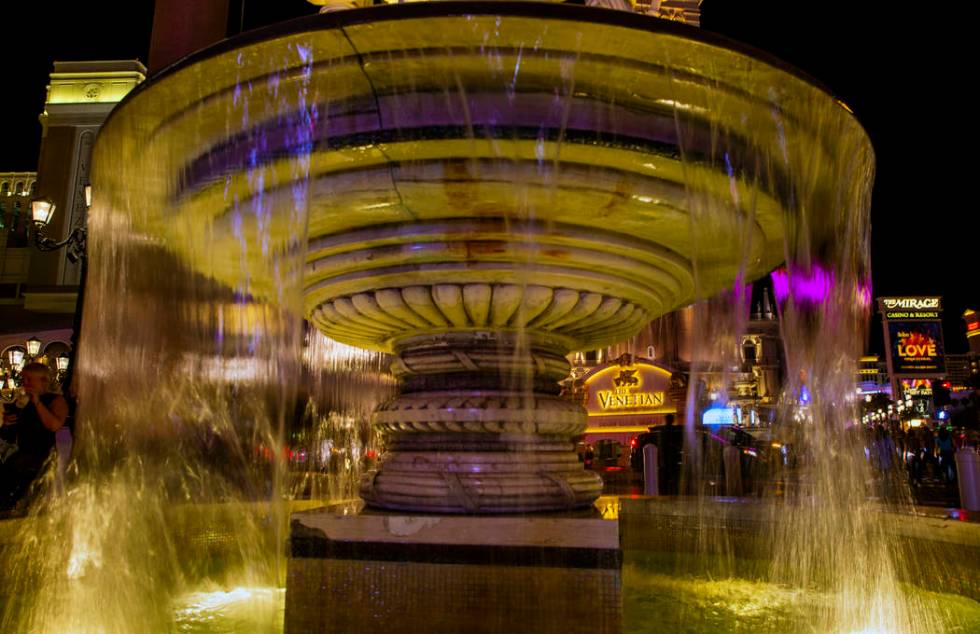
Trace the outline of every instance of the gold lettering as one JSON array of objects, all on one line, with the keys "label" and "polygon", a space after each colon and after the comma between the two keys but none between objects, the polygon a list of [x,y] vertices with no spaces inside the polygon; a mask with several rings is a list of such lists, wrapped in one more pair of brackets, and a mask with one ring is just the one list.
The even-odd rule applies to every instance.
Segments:
[{"label": "gold lettering", "polygon": [[658,407],[664,404],[665,395],[664,392],[631,392],[622,393],[618,390],[600,390],[596,392],[599,407],[603,410],[613,410]]}]

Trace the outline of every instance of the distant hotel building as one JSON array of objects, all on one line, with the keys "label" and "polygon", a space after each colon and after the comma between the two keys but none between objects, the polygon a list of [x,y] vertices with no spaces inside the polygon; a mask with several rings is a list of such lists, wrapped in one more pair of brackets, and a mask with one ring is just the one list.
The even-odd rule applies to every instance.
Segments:
[{"label": "distant hotel building", "polygon": [[23,285],[27,280],[30,256],[28,249],[28,231],[30,219],[30,200],[36,188],[36,174],[32,172],[0,172],[0,305],[15,303],[20,298]]},{"label": "distant hotel building", "polygon": [[881,312],[887,364],[891,387],[892,399],[903,399],[907,396],[924,396],[931,393],[931,388],[925,387],[935,380],[945,380],[947,372],[942,326],[942,298],[935,296],[878,297],[878,308]]},{"label": "distant hotel building", "polygon": [[587,442],[614,441],[627,446],[631,439],[651,427],[664,424],[667,414],[675,415],[677,424],[682,424],[686,413],[688,385],[693,374],[698,384],[693,387],[695,416],[701,421],[705,411],[715,409],[713,423],[736,424],[748,427],[766,427],[774,421],[785,378],[785,356],[780,330],[778,312],[771,300],[768,284],[761,284],[745,331],[738,341],[731,368],[717,363],[692,367],[691,334],[694,322],[694,307],[688,307],[657,319],[633,339],[602,350],[571,355],[572,375],[564,384],[565,394],[583,404],[590,415],[586,437]]},{"label": "distant hotel building", "polygon": [[37,172],[0,172],[0,356],[11,348],[22,347],[27,337],[38,337],[47,345],[67,346],[75,313],[80,276],[79,263],[69,261],[65,250],[41,252],[31,246],[30,203],[33,197],[47,197],[55,203],[56,211],[45,231],[46,235],[60,241],[74,228],[86,222],[85,186],[89,183],[90,156],[97,132],[116,104],[145,78],[146,69],[137,61],[107,61],[55,62],[40,117],[42,141]]},{"label": "distant hotel building", "polygon": [[872,395],[881,393],[891,396],[891,384],[888,373],[887,364],[877,355],[867,355],[860,358],[856,383],[862,396]]}]

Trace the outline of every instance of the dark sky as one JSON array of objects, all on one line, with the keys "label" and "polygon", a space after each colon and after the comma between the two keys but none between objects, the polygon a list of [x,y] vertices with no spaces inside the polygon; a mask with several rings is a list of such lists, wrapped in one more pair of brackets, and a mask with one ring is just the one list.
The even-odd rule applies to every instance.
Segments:
[{"label": "dark sky", "polygon": [[[978,232],[966,223],[975,203],[966,196],[977,178],[965,147],[974,142],[975,99],[967,96],[973,85],[976,35],[967,15],[955,14],[951,8],[940,11],[902,10],[903,3],[863,0],[834,3],[799,2],[788,0],[703,0],[702,27],[762,48],[818,78],[853,109],[872,137],[877,157],[877,174],[872,206],[874,294],[940,294],[945,297],[945,334],[947,351],[958,352],[967,349],[959,316],[966,307],[980,307],[980,297],[973,270]],[[7,126],[0,152],[0,170],[36,170],[40,127],[36,119],[43,106],[44,88],[53,60],[147,58],[153,2],[134,0],[124,3],[14,3],[6,10],[2,55],[7,89],[4,97]],[[244,16],[244,29],[316,12],[305,0],[232,0],[233,29],[238,30]],[[880,350],[880,323],[872,324],[871,348]]]}]

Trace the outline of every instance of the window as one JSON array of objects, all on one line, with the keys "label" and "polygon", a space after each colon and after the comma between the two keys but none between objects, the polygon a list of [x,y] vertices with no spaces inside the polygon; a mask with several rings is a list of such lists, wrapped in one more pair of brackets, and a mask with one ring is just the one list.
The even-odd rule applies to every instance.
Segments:
[{"label": "window", "polygon": [[24,187],[24,183],[22,182],[17,182],[15,188],[15,195],[19,195],[23,194]]},{"label": "window", "polygon": [[4,181],[0,187],[0,195],[9,195],[10,191],[10,186],[9,182]]}]

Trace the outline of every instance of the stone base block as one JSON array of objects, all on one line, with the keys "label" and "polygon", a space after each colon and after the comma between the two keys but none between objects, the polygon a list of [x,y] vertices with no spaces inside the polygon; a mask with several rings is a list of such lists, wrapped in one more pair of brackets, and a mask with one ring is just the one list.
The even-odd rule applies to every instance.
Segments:
[{"label": "stone base block", "polygon": [[314,511],[293,515],[287,576],[286,609],[286,633],[375,631],[414,633],[502,632],[585,633],[619,632],[621,627],[621,560],[617,522],[588,515],[539,517],[476,517],[405,515],[384,513],[344,516],[328,511]]}]

